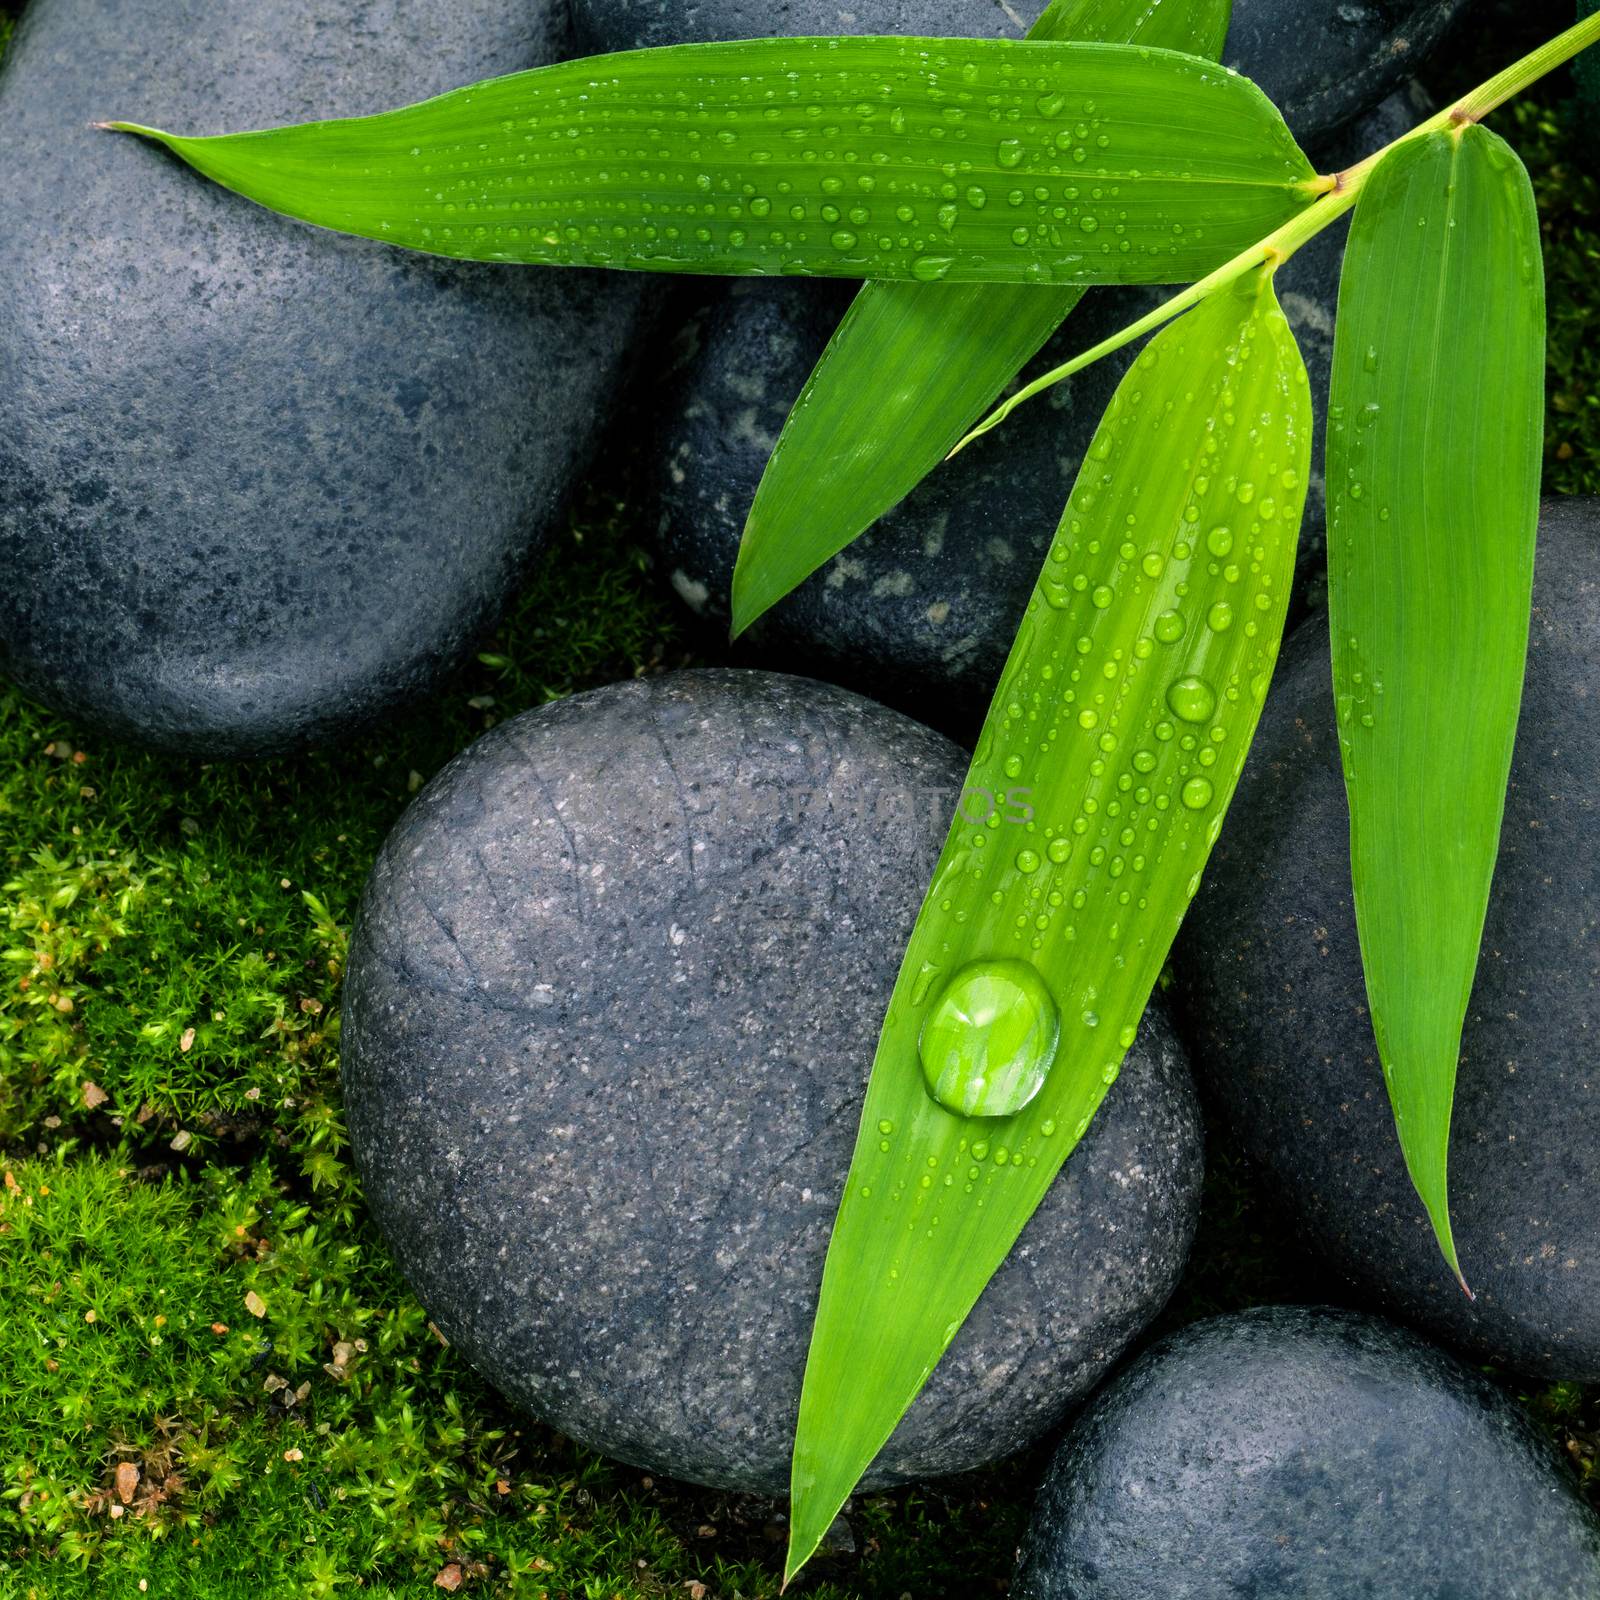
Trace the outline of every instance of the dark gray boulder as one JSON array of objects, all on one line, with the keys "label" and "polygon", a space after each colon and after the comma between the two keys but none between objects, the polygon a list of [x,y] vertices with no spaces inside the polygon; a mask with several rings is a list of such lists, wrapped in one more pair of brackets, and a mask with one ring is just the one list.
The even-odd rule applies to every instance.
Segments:
[{"label": "dark gray boulder", "polygon": [[[408,1279],[444,1333],[511,1402],[598,1450],[663,1474],[739,1490],[782,1492],[818,1285],[884,1006],[965,770],[963,752],[926,728],[846,692],[795,678],[726,670],[684,673],[591,692],[509,721],[459,756],[420,796],[385,846],[365,896],[351,955],[343,1038],[349,1128],[367,1199]],[[1180,1051],[1158,1005],[1151,1010],[1115,1091],[875,1468],[877,1485],[962,1470],[1016,1451],[1056,1423],[1158,1311],[1180,1275],[1196,1218],[1201,1159],[1197,1114]]]},{"label": "dark gray boulder", "polygon": [[1155,1346],[1101,1393],[1073,1428],[1050,1466],[1022,1552],[1018,1600],[1454,1600],[1600,1600],[1600,1527],[1551,1449],[1510,1399],[1487,1380],[1405,1332],[1375,1319],[1328,1309],[1278,1307],[1200,1322]]},{"label": "dark gray boulder", "polygon": [[[1086,449],[1134,351],[1105,360],[1015,413],[1002,428],[932,473],[911,495],[773,609],[750,633],[742,659],[809,672],[868,692],[925,716],[931,704],[957,729],[980,714],[989,700]],[[854,286],[782,279],[707,285],[686,308],[659,397],[643,474],[642,497],[656,511],[661,567],[682,599],[725,637],[731,581],[746,516],[787,415],[855,291]],[[1320,416],[1325,409],[1345,226],[1341,221],[1313,240],[1280,270],[1277,287],[1306,359]],[[1091,293],[1027,371],[1033,376],[1108,337],[1171,294],[1164,290]],[[1366,117],[1330,155],[1329,166],[1345,166],[1403,133],[1427,112],[1409,88]],[[1321,426],[1314,433],[1313,461],[1298,571],[1301,605],[1321,594],[1325,561]]]},{"label": "dark gray boulder", "polygon": [[1547,500],[1542,515],[1530,657],[1500,854],[1460,1061],[1450,1155],[1450,1195],[1459,1257],[1477,1298],[1467,1302],[1444,1265],[1404,1167],[1371,1033],[1351,899],[1347,807],[1339,763],[1326,625],[1309,623],[1286,648],[1237,797],[1175,951],[1178,991],[1201,1086],[1306,1236],[1363,1295],[1476,1353],[1538,1375],[1600,1381],[1600,1088],[1594,1041],[1600,1030],[1600,501]]},{"label": "dark gray boulder", "polygon": [[[1256,80],[1280,108],[1301,143],[1315,142],[1376,104],[1419,67],[1466,8],[1466,0],[1235,0],[1225,63]],[[717,40],[775,36],[901,34],[932,36],[1022,38],[1046,8],[1044,0],[751,0],[573,0],[578,47],[595,52]]]},{"label": "dark gray boulder", "polygon": [[389,108],[483,76],[550,61],[567,39],[566,7],[557,0],[359,0],[265,0],[220,7],[205,0],[33,0],[0,78],[0,284],[0,668],[32,695],[113,734],[199,755],[250,755],[327,739],[427,691],[492,621],[526,560],[537,550],[587,453],[636,325],[643,279],[446,263],[340,237],[268,215],[137,140],[91,130],[91,120],[124,116],[187,131],[211,132]]}]

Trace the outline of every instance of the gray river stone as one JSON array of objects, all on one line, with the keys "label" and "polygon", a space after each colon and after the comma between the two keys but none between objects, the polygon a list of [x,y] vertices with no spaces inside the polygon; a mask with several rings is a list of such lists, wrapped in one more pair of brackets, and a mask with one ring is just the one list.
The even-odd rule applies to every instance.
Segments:
[{"label": "gray river stone", "polygon": [[1074,1426],[1049,1469],[1022,1552],[1018,1600],[1465,1600],[1600,1600],[1600,1524],[1579,1497],[1571,1475],[1505,1392],[1415,1337],[1376,1319],[1320,1308],[1276,1307],[1198,1323],[1153,1348],[1103,1391]]},{"label": "gray river stone", "polygon": [[[1235,0],[1225,62],[1261,84],[1303,144],[1315,142],[1375,105],[1423,64],[1470,2],[1462,0]],[[578,47],[595,52],[717,40],[831,34],[1022,38],[1046,8],[1043,0],[745,0],[573,0]]]},{"label": "gray river stone", "polygon": [[0,669],[37,698],[113,734],[197,755],[252,755],[327,739],[424,693],[472,648],[553,524],[604,416],[638,318],[642,278],[444,263],[282,220],[209,183],[148,143],[90,129],[91,120],[122,116],[184,131],[212,132],[389,108],[491,74],[551,61],[567,40],[566,8],[556,0],[260,0],[221,7],[208,0],[33,0],[0,78],[0,284]]},{"label": "gray river stone", "polygon": [[1600,1021],[1600,500],[1546,500],[1541,521],[1530,654],[1499,858],[1459,1065],[1450,1154],[1450,1200],[1460,1260],[1477,1297],[1469,1303],[1444,1265],[1402,1160],[1372,1035],[1351,900],[1347,805],[1339,763],[1326,623],[1307,624],[1287,647],[1229,818],[1174,952],[1179,996],[1199,1080],[1286,1212],[1359,1294],[1477,1354],[1544,1377],[1600,1382],[1600,1079],[1594,1044]]},{"label": "gray river stone", "polygon": [[[385,846],[366,893],[351,954],[343,1039],[349,1128],[367,1199],[409,1281],[449,1340],[512,1402],[589,1446],[654,1472],[732,1489],[782,1493],[818,1283],[883,1011],[966,764],[958,747],[896,713],[836,688],[761,672],[694,671],[599,690],[517,717],[473,745],[421,794]],[[1181,1052],[1158,1004],[1152,1008],[1115,1090],[873,1471],[876,1485],[951,1473],[1010,1454],[1052,1427],[1161,1308],[1182,1269],[1195,1223],[1202,1161],[1197,1112]]]},{"label": "gray river stone", "polygon": [[[1014,413],[1002,428],[933,472],[914,492],[768,613],[746,637],[739,659],[807,672],[863,690],[958,731],[969,728],[987,705],[1082,459],[1134,350],[1096,365]],[[781,279],[708,284],[686,302],[658,400],[640,492],[656,516],[661,566],[678,594],[718,637],[725,637],[732,576],[746,515],[784,421],[851,298],[854,285]],[[1345,223],[1337,222],[1290,259],[1278,274],[1277,289],[1306,360],[1319,419],[1325,416]],[[1170,295],[1162,290],[1092,291],[1026,371],[1031,377],[1108,337]],[[1326,155],[1329,170],[1346,166],[1404,132],[1428,112],[1420,91],[1408,87],[1339,139]],[[1323,426],[1313,431],[1313,460],[1296,582],[1300,609],[1320,598],[1324,585]]]}]

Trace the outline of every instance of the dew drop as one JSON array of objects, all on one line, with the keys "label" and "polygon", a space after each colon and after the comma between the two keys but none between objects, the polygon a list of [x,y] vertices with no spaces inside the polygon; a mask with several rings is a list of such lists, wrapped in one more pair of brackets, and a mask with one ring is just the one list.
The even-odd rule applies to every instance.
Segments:
[{"label": "dew drop", "polygon": [[1187,809],[1195,811],[1203,810],[1211,803],[1214,793],[1213,785],[1207,778],[1196,776],[1185,783],[1181,792],[1182,803]]},{"label": "dew drop", "polygon": [[1163,612],[1157,617],[1152,630],[1156,639],[1162,643],[1171,644],[1182,638],[1185,630],[1185,625],[1180,613],[1169,610]]},{"label": "dew drop", "polygon": [[946,256],[923,256],[915,259],[912,263],[911,269],[913,277],[918,281],[927,282],[939,281],[946,277],[953,264],[953,258]]}]

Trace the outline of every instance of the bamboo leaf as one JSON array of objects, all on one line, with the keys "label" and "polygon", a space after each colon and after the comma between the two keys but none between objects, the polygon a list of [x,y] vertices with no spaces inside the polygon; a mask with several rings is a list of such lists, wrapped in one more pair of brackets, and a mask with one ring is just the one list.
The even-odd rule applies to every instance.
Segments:
[{"label": "bamboo leaf", "polygon": [[1308,472],[1311,418],[1306,370],[1263,271],[1164,329],[1126,375],[1087,455],[981,736],[963,800],[908,947],[877,1050],[851,1170],[831,1241],[802,1395],[793,1467],[790,1575],[803,1563],[932,1370],[1089,1122],[1118,1071],[1219,828],[1252,736],[1280,641]]},{"label": "bamboo leaf", "polygon": [[1456,1065],[1497,852],[1527,648],[1542,446],[1544,309],[1540,246],[1531,183],[1512,150],[1492,132],[1470,125],[1405,143],[1379,165],[1358,203],[1343,269],[1331,391],[1328,446],[1330,614],[1339,731],[1349,800],[1355,906],[1374,1030],[1406,1161],[1450,1267],[1461,1277],[1448,1210],[1447,1157]]},{"label": "bamboo leaf", "polygon": [[1310,203],[1313,172],[1272,105],[1251,82],[1189,56],[1128,46],[868,37],[772,40],[679,46],[581,60],[496,79],[381,115],[209,138],[180,137],[121,122],[112,126],[158,139],[205,175],[273,209],[323,226],[441,255],[498,261],[728,274],[790,273],[894,279],[1055,283],[1188,281]]},{"label": "bamboo leaf", "polygon": [[[804,388],[767,466],[749,516],[733,579],[733,622],[736,635],[897,503],[948,453],[969,423],[1043,344],[1082,297],[1079,287],[874,282],[863,286]],[[1168,0],[1059,0],[1038,19],[1030,39],[1099,41],[1168,48],[1215,59],[1223,50],[1232,0]]]}]

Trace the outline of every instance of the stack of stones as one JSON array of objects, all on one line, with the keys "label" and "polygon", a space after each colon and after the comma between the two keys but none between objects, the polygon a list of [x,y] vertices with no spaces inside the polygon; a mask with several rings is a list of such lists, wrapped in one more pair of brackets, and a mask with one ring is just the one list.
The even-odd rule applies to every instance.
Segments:
[{"label": "stack of stones", "polygon": [[[895,708],[937,703],[948,728],[982,709],[1116,368],[1093,371],[921,489],[774,611],[734,664],[604,688],[508,721],[462,754],[415,800],[373,870],[351,954],[345,1033],[348,1119],[372,1211],[437,1325],[517,1406],[623,1461],[721,1489],[782,1493],[814,1298],[880,1020],[968,758],[958,743]],[[328,0],[267,0],[246,9],[152,0],[135,26],[98,0],[33,0],[0,82],[0,143],[10,155],[0,254],[9,310],[0,334],[0,667],[27,693],[113,735],[196,757],[254,757],[327,742],[431,693],[495,621],[619,413],[643,436],[643,495],[663,574],[696,612],[720,622],[744,514],[779,426],[849,296],[835,284],[699,282],[665,297],[645,278],[487,268],[407,256],[282,222],[208,185],[152,148],[90,131],[107,114],[202,130],[370,111],[564,55],[712,38],[829,31],[1021,36],[1041,0],[705,0],[390,1],[370,26]],[[1373,1309],[1508,1374],[1600,1382],[1600,1085],[1587,1042],[1600,1027],[1600,743],[1596,505],[1547,504],[1522,735],[1458,1091],[1451,1198],[1478,1299],[1466,1302],[1442,1269],[1396,1147],[1361,990],[1320,585],[1320,493],[1313,493],[1294,632],[1230,821],[1175,955],[1175,986],[1149,1009],[1118,1086],[866,1481],[897,1484],[988,1464],[1049,1435],[1099,1386],[1049,1467],[1017,1583],[1030,1597],[1431,1596],[1597,1600],[1600,1532],[1505,1392]],[[1323,167],[1353,159],[1417,120],[1416,75],[1460,4],[1238,0],[1228,61],[1260,79]],[[1201,1199],[1203,1106],[1230,1129],[1325,1266],[1326,1295],[1367,1309],[1248,1312],[1186,1328],[1105,1381],[1180,1283]],[[1280,281],[1319,390],[1327,383],[1340,242],[1323,238]],[[1091,300],[1040,360],[1093,341],[1148,297]],[[629,385],[630,363],[656,336],[665,386]]]}]

